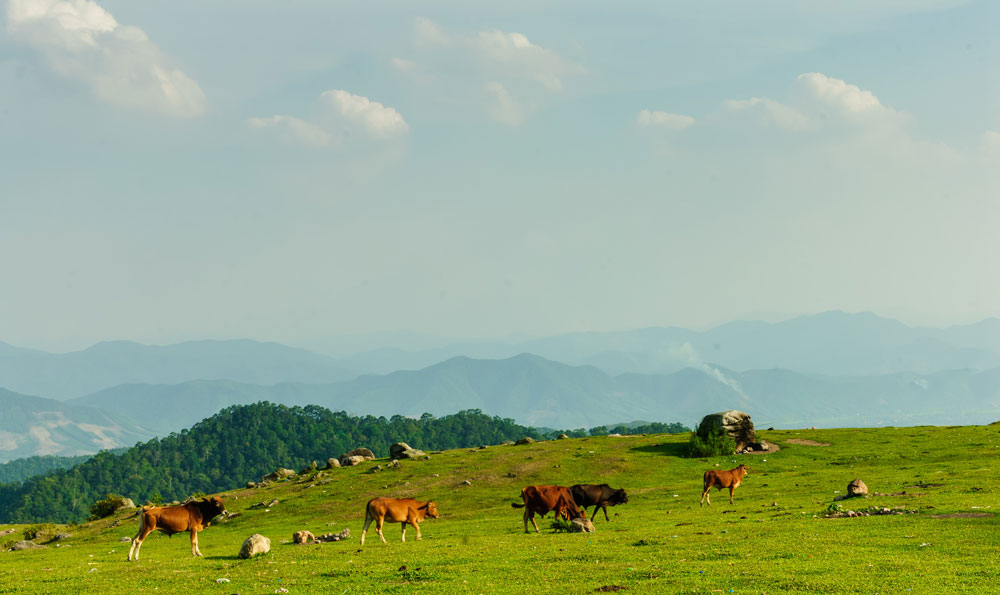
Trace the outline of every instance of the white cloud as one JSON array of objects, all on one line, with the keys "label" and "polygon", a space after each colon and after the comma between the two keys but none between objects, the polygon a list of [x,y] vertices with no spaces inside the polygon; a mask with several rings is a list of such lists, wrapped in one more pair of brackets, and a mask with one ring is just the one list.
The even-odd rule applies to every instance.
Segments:
[{"label": "white cloud", "polygon": [[330,90],[322,93],[321,97],[345,119],[359,125],[370,134],[377,137],[387,137],[405,133],[409,127],[401,115],[394,109],[360,95],[355,95],[343,90]]},{"label": "white cloud", "polygon": [[756,113],[763,122],[776,125],[787,130],[806,130],[809,126],[809,117],[795,109],[770,99],[756,97],[746,100],[727,100],[724,104],[727,109],[734,112]]},{"label": "white cloud", "polygon": [[269,117],[252,117],[247,119],[248,125],[256,129],[272,129],[278,131],[285,142],[315,147],[325,147],[333,144],[335,133],[352,132],[362,137],[384,140],[405,134],[409,127],[401,115],[394,109],[362,96],[352,94],[344,90],[327,90],[320,95],[320,109],[314,118],[304,119],[287,115],[277,115]]},{"label": "white cloud", "polygon": [[870,91],[862,90],[858,86],[849,84],[842,80],[829,77],[820,73],[812,73],[800,74],[796,81],[818,99],[847,113],[881,112],[886,109]]},{"label": "white cloud", "polygon": [[416,63],[410,60],[405,59],[396,57],[393,57],[390,62],[393,67],[397,70],[403,72],[410,72],[416,69]]},{"label": "white cloud", "polygon": [[200,86],[183,71],[171,65],[169,60],[139,27],[120,25],[111,13],[92,0],[9,0],[7,10],[7,25],[11,34],[44,55],[51,67],[61,75],[87,83],[98,97],[109,103],[141,111],[147,111],[173,117],[189,117],[204,114],[207,100]]},{"label": "white cloud", "polygon": [[450,39],[439,25],[433,21],[429,19],[421,17],[416,17],[414,27],[417,45],[449,45]]},{"label": "white cloud", "polygon": [[675,130],[681,130],[690,127],[695,123],[695,119],[689,116],[670,113],[662,111],[652,111],[648,109],[643,109],[638,114],[636,120],[638,125],[645,127],[657,126]]},{"label": "white cloud", "polygon": [[510,94],[504,86],[500,83],[493,81],[486,84],[486,90],[492,94],[494,101],[490,109],[490,114],[496,121],[513,126],[517,126],[523,123],[525,118],[525,111],[522,105],[514,98]]},{"label": "white cloud", "polygon": [[[523,33],[492,29],[469,34],[452,34],[430,19],[416,18],[414,27],[416,47],[433,54],[420,61],[424,68],[447,65],[438,72],[463,73],[449,78],[454,87],[471,93],[485,85],[492,97],[488,109],[494,118],[507,123],[522,122],[527,111],[520,105],[542,101],[551,94],[564,91],[567,78],[587,73],[585,68],[551,50],[535,44]],[[401,71],[403,64],[394,65]]]},{"label": "white cloud", "polygon": [[268,118],[248,118],[249,125],[255,128],[262,129],[272,128],[278,130],[285,141],[290,144],[302,144],[308,146],[321,147],[329,145],[332,137],[320,127],[293,116],[276,115]]},{"label": "white cloud", "polygon": [[1000,156],[1000,132],[992,130],[988,130],[982,135],[981,144],[982,150],[989,155],[995,155]]}]

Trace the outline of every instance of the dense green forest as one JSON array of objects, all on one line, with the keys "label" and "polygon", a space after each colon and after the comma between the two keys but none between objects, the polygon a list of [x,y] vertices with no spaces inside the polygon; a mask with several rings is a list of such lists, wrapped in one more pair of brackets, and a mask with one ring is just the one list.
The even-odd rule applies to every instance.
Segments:
[{"label": "dense green forest", "polygon": [[56,456],[52,455],[34,456],[17,459],[0,464],[0,484],[17,483],[34,476],[43,475],[55,470],[69,469],[86,461],[93,457],[93,454],[74,456]]}]

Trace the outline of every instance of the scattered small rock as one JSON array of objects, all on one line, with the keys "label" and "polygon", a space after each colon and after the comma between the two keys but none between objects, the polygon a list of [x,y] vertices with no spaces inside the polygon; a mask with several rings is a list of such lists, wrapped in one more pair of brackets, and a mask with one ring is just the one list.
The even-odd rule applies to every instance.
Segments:
[{"label": "scattered small rock", "polygon": [[340,459],[331,457],[327,459],[326,469],[330,469],[337,468],[341,467]]},{"label": "scattered small rock", "polygon": [[117,541],[120,542],[131,542],[132,540],[132,538],[131,537],[123,536]]},{"label": "scattered small rock", "polygon": [[848,484],[847,489],[848,496],[856,497],[857,496],[863,496],[868,494],[868,488],[864,482],[859,479],[855,479]]},{"label": "scattered small rock", "polygon": [[383,470],[383,467],[380,465],[376,465],[372,467],[366,472],[372,474],[377,473]]},{"label": "scattered small rock", "polygon": [[277,505],[279,501],[276,497],[269,502],[264,501],[253,504],[248,507],[249,509],[264,508],[270,508]]},{"label": "scattered small rock", "polygon": [[472,484],[473,483],[469,480],[464,480],[458,485],[465,486],[471,486]]},{"label": "scattered small rock", "polygon": [[329,533],[325,534],[315,537],[316,542],[335,542],[340,541],[346,539],[350,537],[350,529],[348,528],[338,533]]},{"label": "scattered small rock", "polygon": [[11,546],[11,551],[16,551],[42,549],[46,548],[46,546],[40,545],[30,541],[23,540],[15,543]]},{"label": "scattered small rock", "polygon": [[314,535],[310,532],[306,530],[301,530],[293,533],[293,542],[297,544],[306,544],[313,543],[316,539]]},{"label": "scattered small rock", "polygon": [[589,519],[585,518],[572,519],[572,523],[570,528],[570,532],[594,532],[595,528],[593,524]]},{"label": "scattered small rock", "polygon": [[530,437],[526,437],[516,441],[514,444],[517,445],[522,445],[531,444],[535,442],[535,440]]},{"label": "scattered small rock", "polygon": [[560,440],[569,439],[569,436],[566,434],[561,434],[556,438]]}]

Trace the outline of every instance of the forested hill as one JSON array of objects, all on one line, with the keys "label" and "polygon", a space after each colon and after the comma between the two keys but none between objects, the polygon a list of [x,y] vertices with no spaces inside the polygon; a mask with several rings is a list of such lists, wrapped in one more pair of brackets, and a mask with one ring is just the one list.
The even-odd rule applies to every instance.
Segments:
[{"label": "forested hill", "polygon": [[0,485],[0,522],[69,522],[85,520],[93,503],[110,492],[131,498],[137,502],[183,499],[194,493],[210,493],[232,489],[273,471],[278,466],[299,470],[315,460],[321,463],[356,447],[368,447],[380,457],[388,456],[389,445],[401,441],[427,451],[491,444],[530,436],[540,438],[538,431],[515,424],[513,420],[488,416],[475,409],[437,418],[427,415],[419,419],[401,417],[353,417],[317,406],[291,407],[264,402],[228,408],[182,432],[140,444],[119,454],[104,451],[76,467],[29,479],[22,484]]}]

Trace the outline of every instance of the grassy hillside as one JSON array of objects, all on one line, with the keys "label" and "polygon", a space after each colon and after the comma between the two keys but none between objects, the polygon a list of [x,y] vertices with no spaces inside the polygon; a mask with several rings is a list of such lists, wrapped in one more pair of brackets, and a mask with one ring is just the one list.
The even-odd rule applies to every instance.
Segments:
[{"label": "grassy hillside", "polygon": [[[224,493],[229,509],[242,515],[209,528],[199,537],[204,559],[191,559],[186,534],[171,540],[158,533],[146,540],[139,563],[124,562],[129,544],[117,541],[136,532],[135,512],[77,526],[42,528],[47,535],[63,530],[73,536],[43,550],[0,553],[0,591],[24,593],[72,592],[125,593],[273,593],[282,588],[295,593],[593,593],[604,587],[623,587],[632,593],[782,593],[786,592],[993,593],[1000,581],[997,467],[1000,425],[965,427],[932,427],[761,432],[761,437],[782,447],[778,453],[699,460],[680,458],[686,435],[586,438],[435,453],[430,460],[403,461],[399,468],[369,473],[375,463],[329,471],[262,488]],[[521,512],[510,507],[525,484],[604,482],[627,488],[632,502],[611,509],[611,523],[599,516],[594,534],[551,533],[547,517],[542,534],[523,534]],[[381,494],[435,499],[443,516],[425,521],[422,541],[399,542],[399,524],[386,527],[387,545],[371,535],[363,548],[358,545],[365,501]],[[698,507],[702,471],[728,467],[745,462],[751,470],[731,507],[722,492],[713,492],[713,506]],[[913,515],[823,518],[835,495],[859,477],[877,494],[865,500],[842,501],[845,510],[874,506],[915,511]],[[293,531],[334,532],[350,527],[352,536],[345,542],[306,546],[289,544]],[[271,553],[245,562],[236,556],[242,541],[255,532],[271,538]],[[250,505],[276,498],[280,503],[265,509]]]}]

